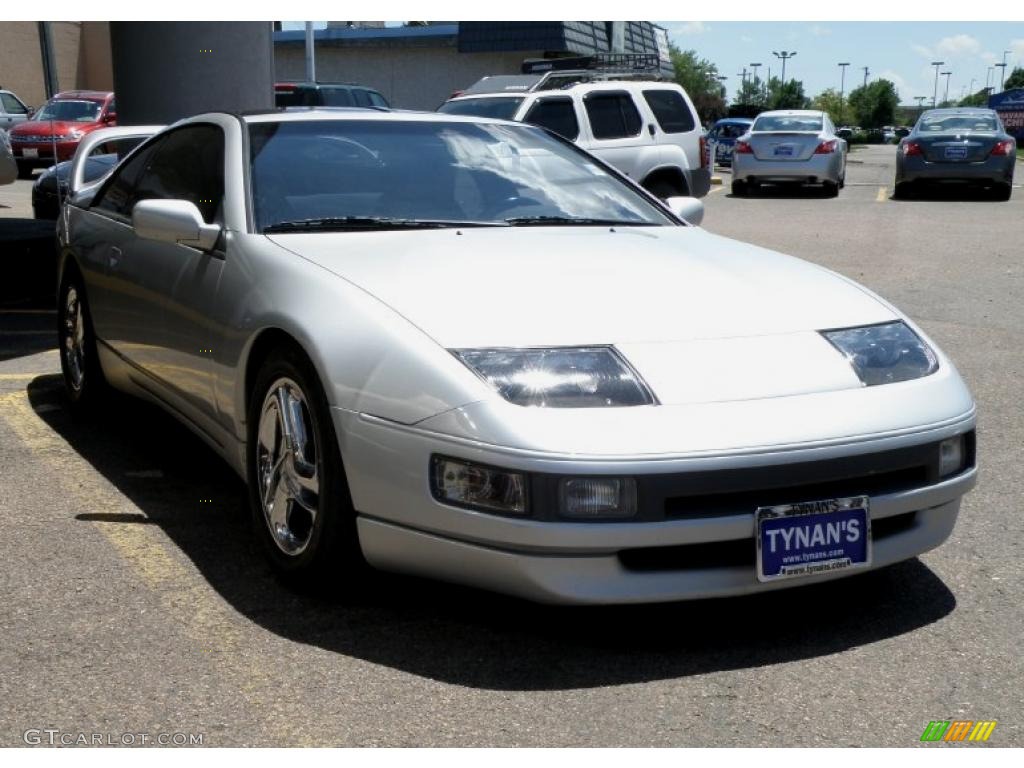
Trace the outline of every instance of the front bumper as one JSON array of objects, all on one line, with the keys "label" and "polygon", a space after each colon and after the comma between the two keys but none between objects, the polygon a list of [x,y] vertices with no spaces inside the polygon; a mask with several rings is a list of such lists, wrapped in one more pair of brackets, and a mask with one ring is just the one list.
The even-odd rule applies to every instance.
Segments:
[{"label": "front bumper", "polygon": [[919,156],[914,155],[909,157],[900,158],[897,166],[896,183],[931,182],[964,182],[980,184],[1003,183],[1008,184],[1012,183],[1016,158],[1012,156],[1004,156],[990,157],[980,162],[930,162]]},{"label": "front bumper", "polygon": [[[755,576],[754,507],[739,509],[698,500],[683,515],[657,514],[669,504],[643,502],[640,520],[625,522],[581,522],[503,517],[442,504],[432,497],[427,470],[432,454],[442,454],[542,475],[633,475],[647,489],[707,475],[708,458],[580,460],[573,456],[527,455],[344,411],[332,409],[359,526],[360,543],[367,560],[378,568],[461,583],[547,603],[621,603],[666,601],[745,594],[837,578],[857,571],[760,584]],[[972,466],[947,480],[928,479],[913,487],[870,494],[874,537],[872,569],[916,556],[941,544],[953,529],[961,498],[975,483],[976,469]],[[883,451],[908,451],[974,429],[974,412],[933,429],[849,445],[843,449],[853,463]],[[780,454],[737,455],[712,459],[715,471],[782,477],[794,466],[811,464],[826,455],[821,449],[807,448]],[[839,459],[833,446],[826,461]],[[786,493],[776,482],[772,494]]]},{"label": "front bumper", "polygon": [[732,169],[733,179],[748,181],[820,183],[824,182],[839,183],[843,172],[843,155],[839,151],[827,154],[815,155],[806,160],[779,161],[757,159],[753,154],[732,154]]},{"label": "front bumper", "polygon": [[[22,165],[33,167],[49,166],[55,164],[54,157],[54,148],[56,148],[56,161],[61,162],[72,159],[77,149],[78,142],[56,142],[56,145],[45,140],[37,142],[12,142],[12,151],[16,161]],[[36,157],[27,157],[33,152],[35,153]]]}]

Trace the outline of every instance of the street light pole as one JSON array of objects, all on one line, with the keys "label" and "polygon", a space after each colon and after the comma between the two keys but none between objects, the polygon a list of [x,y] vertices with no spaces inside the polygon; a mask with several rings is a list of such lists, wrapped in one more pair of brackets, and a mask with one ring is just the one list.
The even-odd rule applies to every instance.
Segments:
[{"label": "street light pole", "polygon": [[1000,66],[1002,69],[1000,81],[1000,87],[1001,91],[1004,90],[1004,87],[1006,71],[1007,66],[1006,57],[1012,51],[1003,51],[1002,62]]},{"label": "street light pole", "polygon": [[951,71],[943,72],[941,74],[946,77],[946,83],[945,90],[944,103],[948,104],[949,100],[949,85],[950,81]]},{"label": "street light pole", "polygon": [[944,65],[945,61],[934,61],[930,64],[935,67],[935,80],[933,96],[933,108],[937,107],[937,88],[939,73],[939,67]]},{"label": "street light pole", "polygon": [[863,67],[864,77],[863,86],[866,87],[869,74],[870,74],[869,68],[870,67],[867,66]]},{"label": "street light pole", "polygon": [[923,103],[927,97],[925,96],[917,96],[913,98],[918,101],[919,113],[919,120],[923,112]]},{"label": "street light pole", "polygon": [[783,87],[786,82],[785,70],[786,68],[786,63],[788,59],[793,57],[798,53],[795,51],[788,52],[784,50],[781,52],[773,51],[773,55],[782,60],[782,71],[781,80]]},{"label": "street light pole", "polygon": [[843,120],[843,104],[845,80],[845,69],[851,64],[848,62],[840,62],[837,64],[841,69],[840,105],[840,114],[838,118],[841,123]]}]

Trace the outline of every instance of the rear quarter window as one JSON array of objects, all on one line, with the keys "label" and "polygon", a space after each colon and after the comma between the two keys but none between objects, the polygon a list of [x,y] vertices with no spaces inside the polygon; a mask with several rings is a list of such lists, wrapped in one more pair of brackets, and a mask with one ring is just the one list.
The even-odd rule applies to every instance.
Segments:
[{"label": "rear quarter window", "polygon": [[681,94],[677,91],[669,89],[659,89],[655,90],[644,90],[643,95],[663,132],[672,134],[692,131],[695,127],[695,121],[687,103]]},{"label": "rear quarter window", "polygon": [[530,109],[524,118],[524,122],[546,128],[569,140],[575,140],[579,134],[579,127],[573,103],[570,98],[544,98],[538,100]]}]

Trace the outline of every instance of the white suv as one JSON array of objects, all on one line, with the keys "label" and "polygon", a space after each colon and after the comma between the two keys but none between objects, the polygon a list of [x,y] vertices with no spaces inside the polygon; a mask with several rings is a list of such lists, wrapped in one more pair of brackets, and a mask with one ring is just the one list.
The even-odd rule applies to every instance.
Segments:
[{"label": "white suv", "polygon": [[446,101],[437,111],[444,113],[496,117],[534,124],[548,129],[572,141],[620,171],[659,197],[687,196],[702,197],[709,191],[711,174],[700,123],[690,97],[678,84],[656,80],[605,80],[571,84],[558,88],[544,89],[545,77],[525,75],[486,77],[459,96]]}]

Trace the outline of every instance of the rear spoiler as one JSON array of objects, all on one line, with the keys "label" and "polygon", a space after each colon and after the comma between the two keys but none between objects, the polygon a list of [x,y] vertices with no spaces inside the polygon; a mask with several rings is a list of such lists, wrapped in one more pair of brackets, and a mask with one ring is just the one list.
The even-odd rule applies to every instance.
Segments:
[{"label": "rear spoiler", "polygon": [[70,197],[82,189],[84,182],[85,161],[96,147],[112,140],[140,138],[145,139],[157,133],[167,126],[155,125],[145,126],[123,126],[98,129],[86,135],[80,142],[74,157],[68,184],[68,196]]}]

